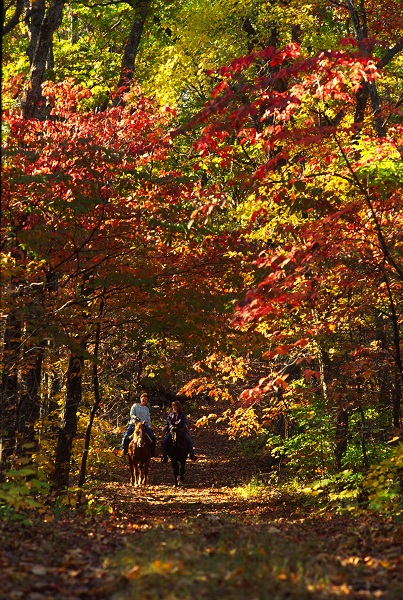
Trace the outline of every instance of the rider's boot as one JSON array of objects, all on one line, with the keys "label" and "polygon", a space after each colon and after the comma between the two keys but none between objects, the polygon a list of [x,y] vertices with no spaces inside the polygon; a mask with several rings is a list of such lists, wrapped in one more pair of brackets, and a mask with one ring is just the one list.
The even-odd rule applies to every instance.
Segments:
[{"label": "rider's boot", "polygon": [[152,457],[156,457],[156,443],[154,440],[151,445],[151,455]]},{"label": "rider's boot", "polygon": [[189,457],[192,461],[196,461],[197,460],[195,455],[194,450],[191,444],[189,442],[187,445],[187,449],[189,456]]},{"label": "rider's boot", "polygon": [[128,453],[128,447],[130,442],[130,438],[125,438],[123,442],[123,451],[124,455],[127,455]]}]

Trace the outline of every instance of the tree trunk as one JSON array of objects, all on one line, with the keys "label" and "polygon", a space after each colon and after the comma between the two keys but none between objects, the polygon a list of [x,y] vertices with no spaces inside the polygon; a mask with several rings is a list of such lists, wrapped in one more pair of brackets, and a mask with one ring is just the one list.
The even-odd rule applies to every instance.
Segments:
[{"label": "tree trunk", "polygon": [[77,432],[77,413],[82,397],[82,375],[84,364],[84,359],[82,354],[78,348],[75,352],[72,349],[67,374],[65,404],[60,428],[58,437],[55,460],[55,470],[53,474],[53,483],[52,487],[56,492],[68,488],[69,483],[70,463],[73,443]]},{"label": "tree trunk", "polygon": [[366,441],[367,438],[366,425],[364,410],[360,404],[359,410],[361,421],[361,445],[363,456],[363,466],[364,470],[368,470],[370,465],[369,466],[369,461],[367,452]]},{"label": "tree trunk", "polygon": [[392,397],[393,405],[392,413],[393,417],[393,423],[394,427],[400,429],[401,421],[401,407],[402,389],[401,376],[400,374],[396,369],[395,374],[395,380]]},{"label": "tree trunk", "polygon": [[[91,410],[89,422],[86,430],[83,454],[78,484],[80,487],[85,484],[87,462],[90,445],[92,428],[95,417],[102,400],[99,387],[98,367],[97,363],[99,352],[101,329],[101,324],[99,320],[97,326],[94,351],[93,378],[94,396],[95,400]],[[102,298],[99,311],[99,319],[102,315],[104,307],[104,299]]]},{"label": "tree trunk", "polygon": [[403,379],[403,361],[401,351],[401,340],[399,316],[398,312],[388,277],[385,274],[384,279],[388,292],[390,311],[389,315],[392,325],[393,333],[394,355],[396,366],[396,374],[393,398],[393,423],[394,427],[399,428],[401,423],[401,391]]},{"label": "tree trunk", "polygon": [[23,351],[29,355],[29,367],[22,377],[22,389],[21,400],[17,409],[16,427],[20,445],[29,442],[35,442],[36,437],[34,425],[40,417],[40,401],[39,392],[42,374],[42,365],[45,352],[46,342],[43,341],[37,345],[26,348]]},{"label": "tree trunk", "polygon": [[3,369],[0,394],[0,417],[1,421],[0,426],[0,463],[3,471],[8,460],[12,455],[14,451],[16,423],[16,413],[18,402],[18,370],[20,357],[21,337],[21,322],[13,308],[8,315],[5,329],[3,347]]},{"label": "tree trunk", "polygon": [[[386,133],[386,129],[381,109],[380,99],[375,81],[369,82],[362,80],[361,87],[356,96],[356,111],[354,123],[362,125],[368,98],[371,98],[371,105],[376,133],[379,138],[385,137]],[[354,30],[356,40],[363,50],[364,54],[368,54],[368,49],[362,44],[369,36],[366,13],[364,2],[360,1],[358,9],[355,5],[354,0],[346,0],[347,7]],[[400,39],[394,47],[390,48],[379,62],[379,67],[385,67],[395,55],[403,49],[403,44]]]},{"label": "tree trunk", "polygon": [[[66,0],[52,0],[45,15],[42,8],[35,16],[35,31],[32,35],[31,42],[28,52],[32,54],[29,81],[25,92],[25,96],[23,102],[23,117],[27,119],[34,118],[43,119],[47,117],[46,101],[42,93],[42,84],[44,80],[47,64],[52,48],[53,35],[60,25],[62,20],[63,10]],[[37,21],[42,13],[42,18],[39,30]],[[40,8],[43,1],[40,0]]]},{"label": "tree trunk", "polygon": [[36,2],[31,2],[26,0],[26,7],[24,20],[28,30],[30,42],[27,48],[27,54],[29,58],[30,66],[32,66],[35,50],[39,39],[41,27],[46,11],[46,4],[45,0],[36,0]]},{"label": "tree trunk", "polygon": [[344,409],[340,409],[337,415],[336,433],[334,443],[334,456],[336,469],[339,470],[341,469],[341,465],[342,459],[347,449],[348,423],[349,417],[348,412]]},{"label": "tree trunk", "polygon": [[88,459],[88,455],[90,446],[92,429],[93,424],[97,411],[101,403],[101,397],[99,387],[99,382],[97,365],[95,363],[93,366],[93,376],[94,396],[95,400],[90,413],[90,416],[86,431],[84,443],[84,447],[78,483],[80,487],[85,483],[87,463]]},{"label": "tree trunk", "polygon": [[[10,19],[6,22],[3,20],[2,34],[3,36],[10,32],[19,22],[21,14],[22,14],[24,6],[24,0],[16,0],[16,4],[14,12]],[[5,12],[3,9],[3,17],[5,16]]]},{"label": "tree trunk", "polygon": [[135,12],[131,30],[126,44],[122,61],[121,71],[116,93],[113,102],[113,106],[117,106],[124,105],[123,97],[130,89],[132,83],[134,72],[134,65],[146,19],[149,13],[151,5],[151,0],[137,0],[135,7]]}]

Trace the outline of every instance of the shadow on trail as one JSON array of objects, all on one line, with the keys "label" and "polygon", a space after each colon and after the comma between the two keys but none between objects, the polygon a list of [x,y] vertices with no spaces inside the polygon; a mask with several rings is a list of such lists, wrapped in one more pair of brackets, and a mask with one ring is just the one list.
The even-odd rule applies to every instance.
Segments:
[{"label": "shadow on trail", "polygon": [[210,600],[340,600],[399,600],[403,599],[402,527],[377,515],[365,514],[359,517],[317,513],[269,488],[258,496],[245,496],[241,484],[249,481],[254,465],[238,458],[230,445],[220,435],[196,435],[199,461],[189,464],[186,484],[175,489],[171,467],[153,459],[150,471],[150,485],[138,488],[129,486],[129,468],[123,457],[117,455],[115,464],[96,482],[91,482],[79,501],[54,514],[52,519],[40,519],[23,528],[19,522],[0,522],[0,597],[10,600],[195,600],[206,598]]},{"label": "shadow on trail", "polygon": [[178,600],[194,598],[222,599],[297,600],[335,600],[341,598],[399,600],[402,596],[403,582],[399,574],[399,550],[395,548],[394,563],[390,569],[382,567],[382,557],[371,551],[369,538],[366,547],[360,536],[368,533],[337,517],[325,520],[317,516],[310,520],[278,518],[276,511],[257,512],[260,502],[238,503],[222,499],[200,502],[179,494],[167,495],[163,504],[161,498],[147,500],[138,498],[142,516],[138,525],[132,523],[133,538],[126,548],[114,558],[113,567],[119,569],[122,575],[121,586],[112,597],[112,600],[150,599],[167,598]]},{"label": "shadow on trail", "polygon": [[[150,471],[150,484],[146,489],[132,488],[124,482],[126,475],[120,468],[119,493],[115,496],[114,507],[117,518],[126,523],[127,547],[112,559],[109,565],[121,573],[121,582],[110,600],[153,599],[187,600],[199,598],[233,600],[249,599],[262,600],[338,600],[345,597],[351,600],[402,600],[403,590],[401,552],[387,524],[380,519],[372,524],[367,517],[356,519],[349,516],[310,514],[308,507],[285,502],[274,494],[261,497],[241,497],[237,488],[253,474],[253,464],[239,461],[234,455],[217,453],[217,435],[208,448],[205,441],[198,462],[189,464],[185,485],[174,488],[171,465],[153,461]],[[116,483],[110,483],[110,491],[116,490]]]}]

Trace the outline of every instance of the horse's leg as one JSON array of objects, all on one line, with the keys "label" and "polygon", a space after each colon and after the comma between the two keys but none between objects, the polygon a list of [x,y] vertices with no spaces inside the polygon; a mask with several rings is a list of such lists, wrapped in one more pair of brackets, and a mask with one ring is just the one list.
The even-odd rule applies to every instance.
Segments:
[{"label": "horse's leg", "polygon": [[146,485],[147,483],[147,471],[148,471],[147,467],[147,463],[145,460],[142,464],[141,473],[141,481],[142,485]]},{"label": "horse's leg", "polygon": [[179,475],[179,465],[177,461],[178,460],[171,459],[172,464],[173,468],[174,474],[175,487],[177,487],[179,483],[178,481]]},{"label": "horse's leg", "polygon": [[180,480],[182,483],[185,479],[185,473],[186,461],[186,457],[185,459],[181,461],[180,472]]},{"label": "horse's leg", "polygon": [[148,483],[148,478],[149,466],[150,462],[151,461],[147,460],[144,465],[144,485],[147,485]]},{"label": "horse's leg", "polygon": [[128,455],[129,464],[130,474],[130,483],[133,487],[134,483],[134,468],[132,456]]},{"label": "horse's leg", "polygon": [[141,473],[140,472],[140,468],[138,462],[136,462],[135,465],[135,486],[139,486],[140,482],[140,477]]}]

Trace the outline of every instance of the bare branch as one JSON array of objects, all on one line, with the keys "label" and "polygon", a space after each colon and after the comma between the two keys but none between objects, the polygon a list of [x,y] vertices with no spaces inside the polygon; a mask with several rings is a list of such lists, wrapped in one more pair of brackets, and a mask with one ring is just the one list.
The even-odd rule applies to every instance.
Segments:
[{"label": "bare branch", "polygon": [[381,60],[379,64],[381,67],[385,67],[394,57],[397,54],[402,50],[403,50],[403,40],[398,41],[393,47],[389,49],[385,55]]},{"label": "bare branch", "polygon": [[24,4],[24,0],[16,0],[16,5],[15,10],[13,15],[5,25],[3,25],[2,32],[2,36],[3,36],[10,32],[18,23],[23,10]]}]

